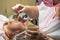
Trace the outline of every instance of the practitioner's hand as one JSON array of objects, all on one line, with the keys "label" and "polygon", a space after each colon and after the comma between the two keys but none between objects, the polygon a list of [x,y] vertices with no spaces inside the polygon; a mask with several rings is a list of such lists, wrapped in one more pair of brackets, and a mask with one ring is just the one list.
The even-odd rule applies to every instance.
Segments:
[{"label": "practitioner's hand", "polygon": [[35,31],[27,30],[25,34],[26,34],[26,35],[25,39],[34,40],[54,40],[40,31]]},{"label": "practitioner's hand", "polygon": [[12,10],[16,13],[18,13],[18,14],[23,12],[30,17],[34,19],[37,19],[38,15],[38,10],[37,6],[25,6],[20,4],[16,4],[13,8],[12,6]]},{"label": "practitioner's hand", "polygon": [[12,10],[17,13],[22,13],[20,12],[29,13],[27,12],[32,13],[30,12],[31,10],[29,6],[25,6],[21,4],[16,4],[16,5],[12,7]]},{"label": "practitioner's hand", "polygon": [[18,4],[16,4],[16,5],[12,7],[12,10],[17,13],[21,13],[19,11],[23,10],[24,9],[24,5]]}]

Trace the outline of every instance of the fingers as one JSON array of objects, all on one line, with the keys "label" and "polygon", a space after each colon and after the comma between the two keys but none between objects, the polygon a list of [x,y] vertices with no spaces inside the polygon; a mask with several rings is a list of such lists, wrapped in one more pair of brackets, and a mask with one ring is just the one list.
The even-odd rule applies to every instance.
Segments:
[{"label": "fingers", "polygon": [[27,33],[33,35],[38,35],[38,31],[33,31],[27,30]]},{"label": "fingers", "polygon": [[29,25],[33,25],[30,21],[26,21],[25,20],[24,25],[28,26]]},{"label": "fingers", "polygon": [[17,13],[19,13],[19,12],[23,7],[24,9],[24,5],[18,4],[16,4],[13,8],[12,6],[12,10]]},{"label": "fingers", "polygon": [[26,30],[25,35],[30,36],[31,36]]},{"label": "fingers", "polygon": [[37,31],[33,31],[27,30],[25,33],[26,38],[25,36],[25,38],[35,39],[37,37],[39,33]]},{"label": "fingers", "polygon": [[18,13],[20,13],[25,12],[23,11],[27,8],[24,7],[24,8],[18,11]]}]

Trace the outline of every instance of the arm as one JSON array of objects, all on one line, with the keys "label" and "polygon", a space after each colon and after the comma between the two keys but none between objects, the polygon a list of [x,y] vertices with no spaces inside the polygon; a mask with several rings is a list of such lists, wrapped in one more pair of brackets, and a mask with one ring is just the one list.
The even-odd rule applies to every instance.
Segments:
[{"label": "arm", "polygon": [[23,12],[27,14],[25,15],[27,15],[34,19],[37,19],[38,15],[38,10],[37,6],[24,6],[23,4],[23,6],[20,4],[16,4],[18,5],[15,5],[12,9],[14,12],[19,13]]},{"label": "arm", "polygon": [[59,16],[60,18],[60,7],[56,7],[56,16]]},{"label": "arm", "polygon": [[[26,8],[25,13],[29,16],[34,19],[37,19],[39,14],[37,6],[26,6]],[[29,11],[28,12],[28,10],[29,10]]]}]

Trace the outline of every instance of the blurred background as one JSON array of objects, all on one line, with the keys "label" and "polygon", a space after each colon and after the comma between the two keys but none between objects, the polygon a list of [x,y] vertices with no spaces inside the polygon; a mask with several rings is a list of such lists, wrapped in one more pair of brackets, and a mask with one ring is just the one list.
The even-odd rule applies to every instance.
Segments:
[{"label": "blurred background", "polygon": [[9,16],[13,14],[14,13],[11,9],[14,5],[19,4],[19,3],[25,5],[35,5],[36,4],[36,0],[0,0],[0,14],[2,14],[6,16]]}]

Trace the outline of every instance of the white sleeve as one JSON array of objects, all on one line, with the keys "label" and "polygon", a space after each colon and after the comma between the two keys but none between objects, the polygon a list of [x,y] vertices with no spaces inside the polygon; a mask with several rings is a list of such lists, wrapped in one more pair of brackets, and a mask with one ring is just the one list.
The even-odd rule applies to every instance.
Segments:
[{"label": "white sleeve", "polygon": [[[42,28],[42,32],[48,33],[46,34],[56,39],[60,39],[60,21],[56,22],[52,22],[54,21],[51,17],[51,19],[48,19],[48,23],[49,25],[47,26],[43,24],[46,24],[46,21],[44,21],[48,18],[49,18],[49,16],[53,13],[50,13],[54,11],[54,16],[55,14],[55,10],[52,10],[51,7],[49,7],[45,6],[43,2],[38,6],[39,14],[39,22],[38,20],[39,24],[38,22],[39,26],[39,27],[41,31],[41,28],[43,25],[47,27],[43,29]],[[54,7],[53,7],[54,9],[56,8]],[[50,24],[50,23],[51,23],[52,24]]]},{"label": "white sleeve", "polygon": [[5,22],[9,21],[10,20],[6,17],[2,15],[0,15],[0,21]]},{"label": "white sleeve", "polygon": [[1,28],[2,27],[4,23],[9,21],[8,18],[2,15],[0,15],[0,30]]},{"label": "white sleeve", "polygon": [[51,33],[47,34],[48,35],[53,38],[58,39],[60,40],[60,28],[55,31]]},{"label": "white sleeve", "polygon": [[5,32],[3,30],[3,24],[8,21],[8,18],[4,17],[6,16],[0,15],[0,40],[5,40]]},{"label": "white sleeve", "polygon": [[39,12],[39,19],[38,17],[39,22],[38,20],[39,27],[41,27],[41,22],[42,24],[51,13],[51,8],[44,5],[43,1],[38,7],[37,5]]}]

